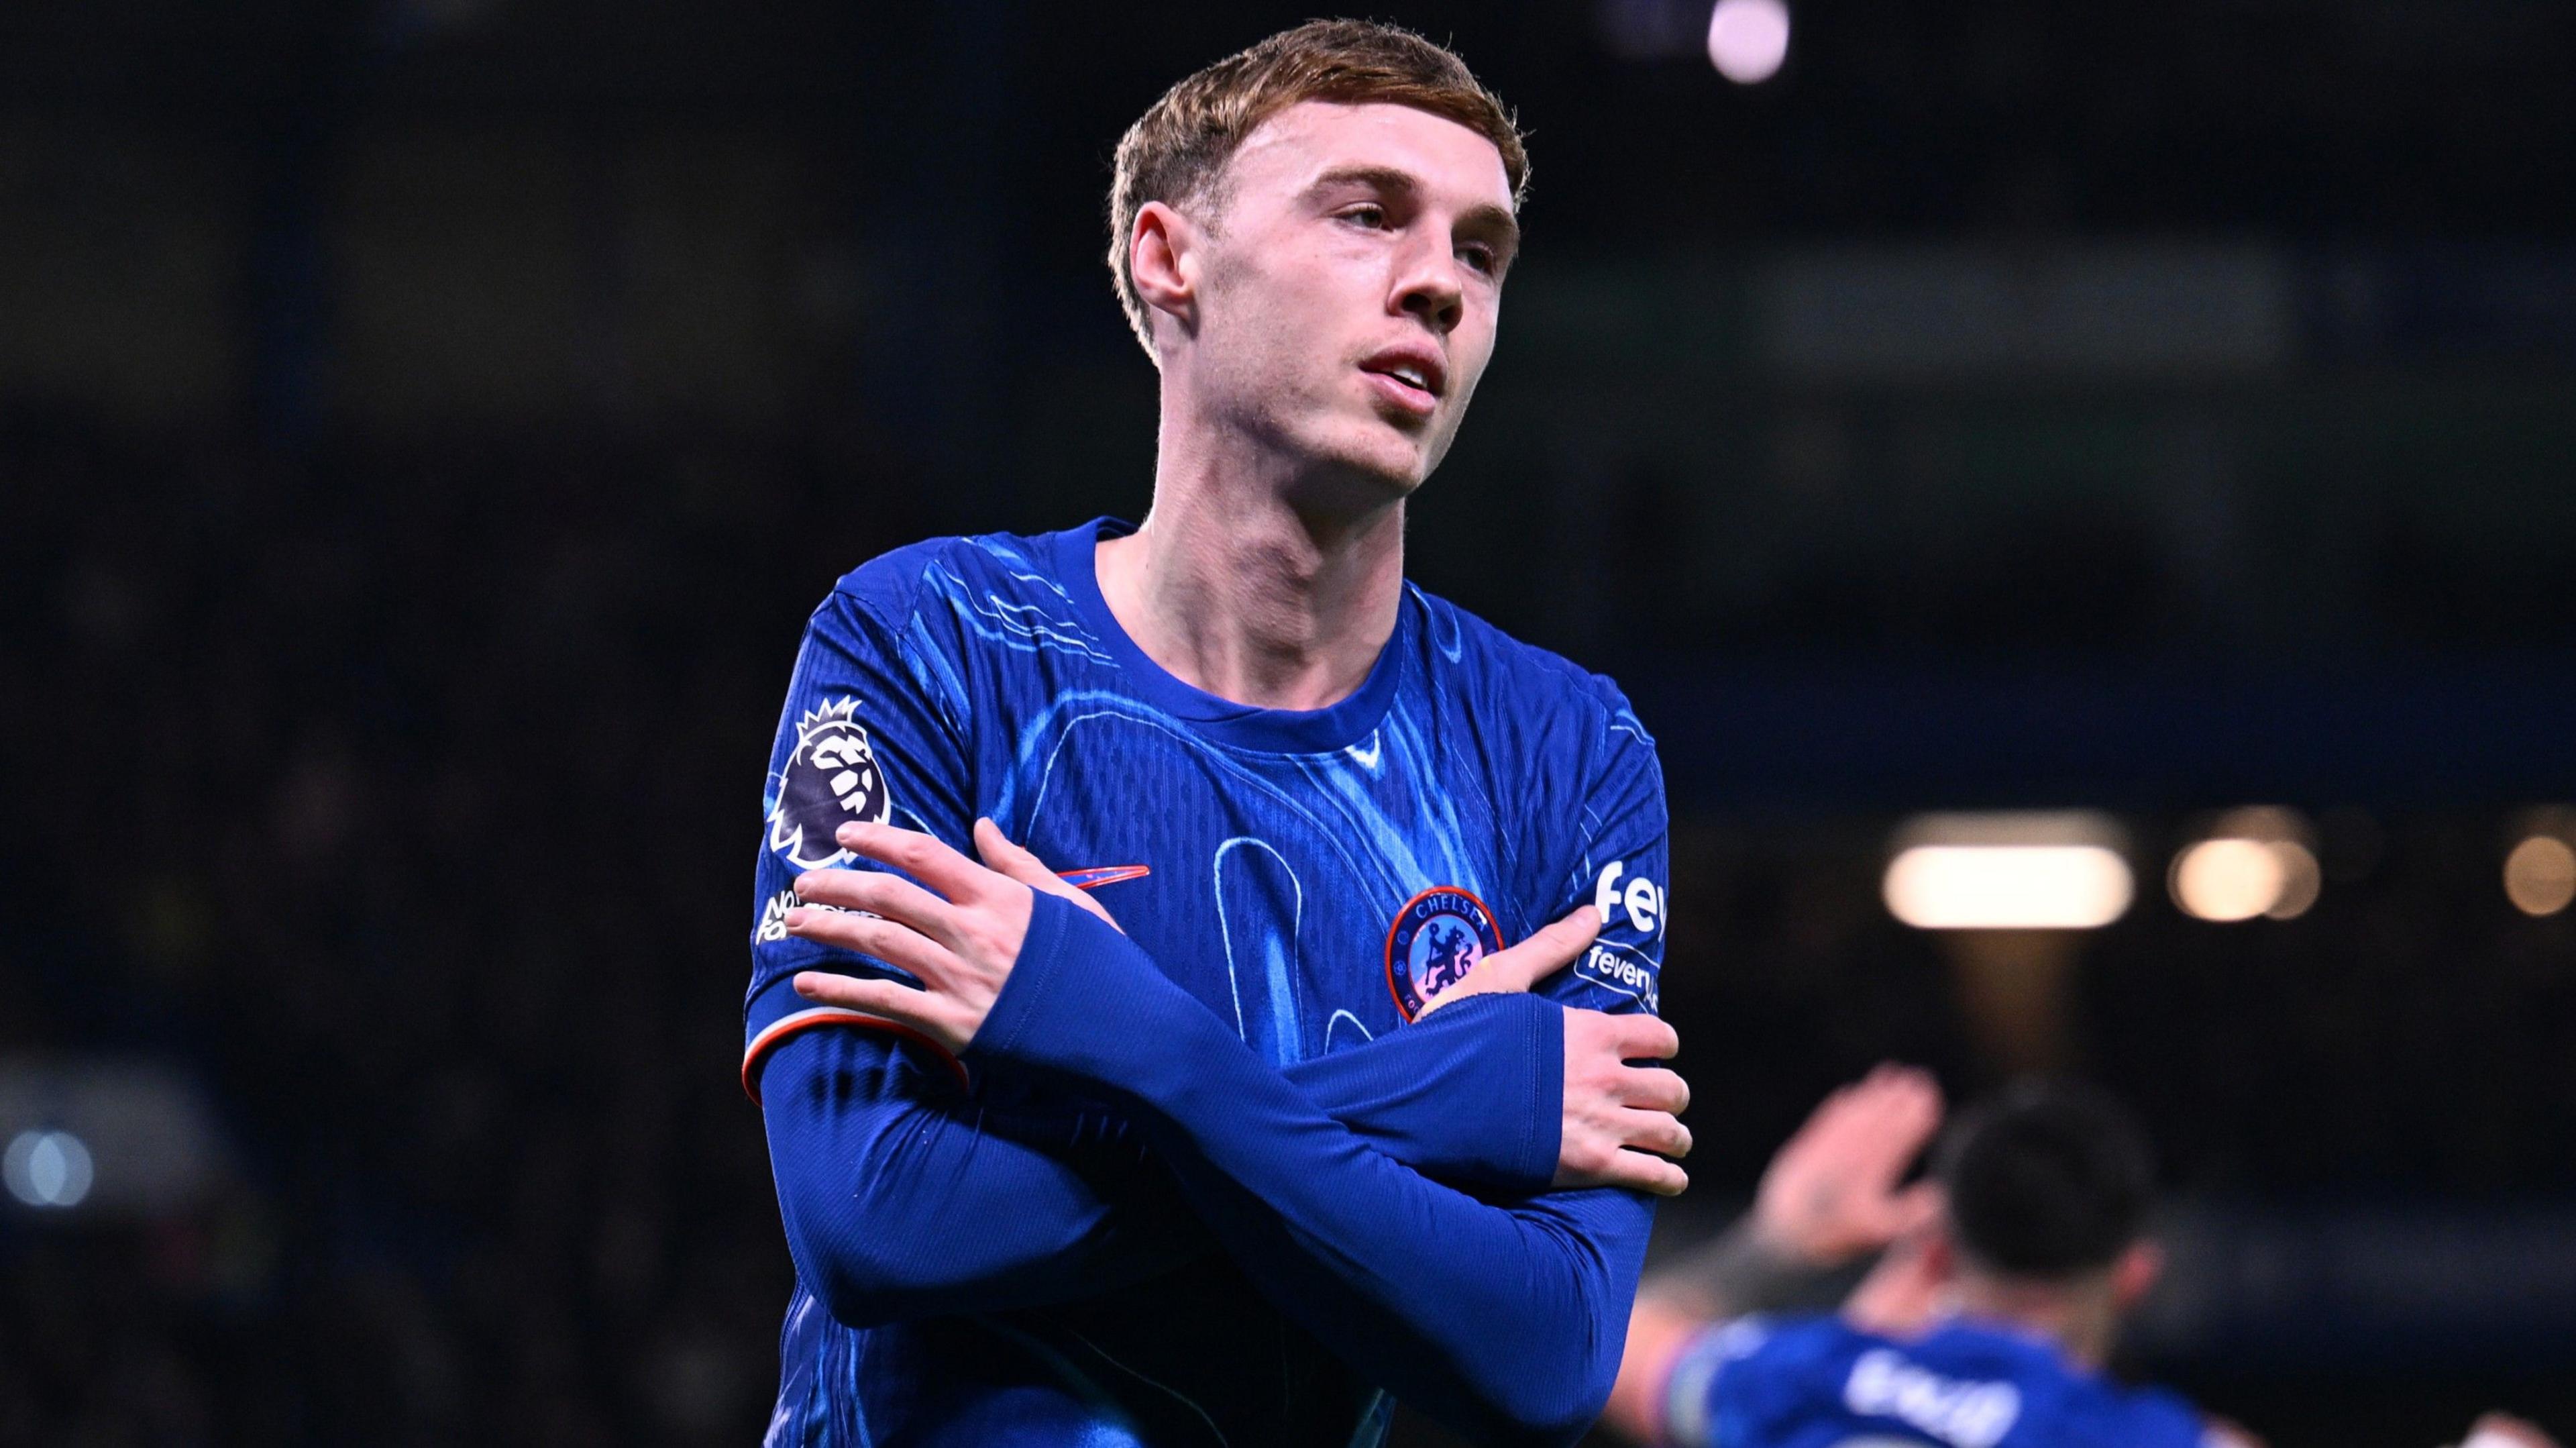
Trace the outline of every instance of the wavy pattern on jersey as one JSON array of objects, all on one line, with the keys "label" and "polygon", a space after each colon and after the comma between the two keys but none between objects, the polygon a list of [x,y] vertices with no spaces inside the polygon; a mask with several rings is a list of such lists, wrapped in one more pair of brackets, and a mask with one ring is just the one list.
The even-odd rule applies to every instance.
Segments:
[{"label": "wavy pattern on jersey", "polygon": [[1010,579],[1044,593],[1043,603],[1015,600],[968,580],[943,560],[933,560],[924,571],[922,583],[952,604],[955,617],[977,637],[1003,647],[1026,652],[1057,650],[1076,654],[1100,666],[1116,668],[1117,662],[1092,631],[1080,621],[1073,602],[1056,582],[1035,572],[1026,559],[981,539],[973,540],[986,551],[1015,565]]},{"label": "wavy pattern on jersey", "polygon": [[[893,818],[960,844],[981,814],[1059,869],[1149,866],[1094,896],[1188,990],[1265,1059],[1284,1065],[1405,1029],[1385,960],[1389,929],[1405,902],[1431,886],[1459,887],[1488,902],[1508,936],[1594,896],[1603,866],[1661,881],[1665,854],[1661,792],[1646,734],[1608,688],[1409,585],[1387,664],[1348,706],[1304,716],[1232,710],[1156,670],[1125,638],[1090,582],[1097,527],[1057,535],[930,540],[869,564],[842,581],[846,605],[819,610],[772,760],[786,758],[802,710],[855,694],[894,786]],[[1143,1284],[1067,1304],[977,1319],[920,1319],[856,1329],[836,1322],[801,1290],[787,1321],[775,1443],[823,1448],[1152,1442],[1158,1448],[1370,1448],[1386,1437],[1388,1400],[1363,1386],[1369,1373],[1273,1308],[1224,1257],[1213,1255]],[[1545,989],[1571,1004],[1649,1003],[1662,939],[1621,919],[1602,932],[1621,968],[1562,972]],[[753,996],[816,957],[801,941],[755,939]],[[789,865],[765,848],[754,885],[763,909],[793,884]],[[1024,1107],[1002,1094],[979,1110]]]},{"label": "wavy pattern on jersey", "polygon": [[1368,843],[1386,868],[1378,883],[1406,895],[1431,884],[1453,885],[1481,896],[1490,892],[1484,871],[1463,842],[1482,837],[1467,830],[1461,805],[1475,806],[1474,814],[1490,818],[1490,804],[1478,796],[1425,786],[1428,782],[1461,778],[1463,772],[1442,769],[1437,747],[1410,711],[1399,706],[1371,736],[1368,752],[1347,749],[1332,755],[1302,757],[1294,763],[1348,827]]},{"label": "wavy pattern on jersey", "polygon": [[[1364,889],[1401,899],[1428,884],[1450,884],[1481,894],[1489,888],[1483,867],[1462,841],[1455,797],[1435,787],[1442,780],[1428,739],[1398,710],[1373,738],[1398,752],[1395,766],[1350,758],[1351,750],[1308,756],[1245,756],[1206,742],[1183,722],[1130,696],[1101,690],[1072,690],[1061,693],[1021,729],[1015,767],[990,807],[996,821],[1035,828],[1078,730],[1106,723],[1132,724],[1144,733],[1119,751],[1131,772],[1150,768],[1149,750],[1168,749],[1191,767],[1249,794],[1219,790],[1230,807],[1272,815],[1279,825],[1310,828]],[[1315,805],[1329,802],[1329,816]]]},{"label": "wavy pattern on jersey", "polygon": [[1215,900],[1239,1035],[1274,1065],[1283,1066],[1306,1057],[1297,937],[1303,922],[1303,888],[1284,855],[1264,840],[1239,836],[1227,839],[1217,849],[1213,867]]}]

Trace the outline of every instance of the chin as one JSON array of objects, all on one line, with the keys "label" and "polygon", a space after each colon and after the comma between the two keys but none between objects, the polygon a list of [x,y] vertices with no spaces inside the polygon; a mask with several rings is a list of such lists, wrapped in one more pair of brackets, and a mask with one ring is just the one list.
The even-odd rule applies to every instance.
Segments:
[{"label": "chin", "polygon": [[1423,441],[1382,424],[1373,424],[1358,433],[1334,438],[1315,450],[1319,458],[1339,465],[1336,470],[1350,476],[1364,487],[1380,491],[1386,498],[1399,499],[1416,490],[1429,474],[1432,465]]}]

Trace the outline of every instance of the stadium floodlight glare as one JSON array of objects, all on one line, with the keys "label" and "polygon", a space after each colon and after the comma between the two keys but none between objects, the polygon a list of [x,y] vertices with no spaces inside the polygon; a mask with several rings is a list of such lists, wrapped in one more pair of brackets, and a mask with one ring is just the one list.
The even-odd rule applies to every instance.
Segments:
[{"label": "stadium floodlight glare", "polygon": [[2172,894],[2178,906],[2193,917],[2207,921],[2229,923],[2254,919],[2269,910],[2280,896],[2286,878],[2279,858],[2267,842],[2230,837],[2199,841],[2185,848],[2176,858],[2171,877]]},{"label": "stadium floodlight glare", "polygon": [[2543,917],[2557,914],[2576,901],[2576,847],[2553,835],[2535,834],[2520,841],[2508,855],[2504,868],[2504,887],[2515,908],[2530,916]]},{"label": "stadium floodlight glare", "polygon": [[94,1176],[91,1154],[79,1137],[59,1130],[29,1130],[14,1138],[0,1157],[0,1177],[13,1197],[30,1207],[67,1208],[76,1206],[88,1196]]},{"label": "stadium floodlight glare", "polygon": [[2322,889],[2322,872],[2304,821],[2292,811],[2262,805],[2229,811],[2214,822],[2206,837],[2180,850],[2172,863],[2168,884],[2176,906],[2196,919],[2230,924],[2265,916],[2279,921],[2297,918],[2314,905]]},{"label": "stadium floodlight glare", "polygon": [[1711,15],[1707,41],[1708,56],[1721,75],[1734,83],[1752,85],[1771,79],[1783,66],[1790,42],[1790,15],[1784,0],[1718,0]]},{"label": "stadium floodlight glare", "polygon": [[2120,848],[2120,831],[2109,818],[2090,812],[1926,815],[1901,827],[1882,887],[1889,912],[1907,925],[1926,930],[2085,930],[2107,925],[2123,916],[2134,896],[2133,878]]}]

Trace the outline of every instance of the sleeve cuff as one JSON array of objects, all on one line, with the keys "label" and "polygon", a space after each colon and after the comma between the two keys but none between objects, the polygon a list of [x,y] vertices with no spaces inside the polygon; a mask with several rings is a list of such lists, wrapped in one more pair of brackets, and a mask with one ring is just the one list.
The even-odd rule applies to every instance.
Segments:
[{"label": "sleeve cuff", "polygon": [[793,973],[776,980],[746,1007],[745,1044],[740,1070],[741,1085],[755,1105],[762,1104],[759,1088],[761,1070],[769,1053],[794,1035],[813,1028],[829,1026],[851,1027],[885,1033],[911,1044],[942,1065],[965,1088],[971,1088],[971,1079],[964,1064],[931,1037],[907,1025],[843,1007],[818,1005],[795,993]]}]

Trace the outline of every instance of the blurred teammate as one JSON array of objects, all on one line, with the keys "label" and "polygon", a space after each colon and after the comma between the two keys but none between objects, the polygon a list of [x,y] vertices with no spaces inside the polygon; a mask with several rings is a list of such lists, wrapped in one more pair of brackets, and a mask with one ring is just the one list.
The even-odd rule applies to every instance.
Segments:
[{"label": "blurred teammate", "polygon": [[746,1017],[745,1084],[760,1097],[798,1285],[784,1329],[772,1444],[1368,1445],[1383,1438],[1394,1394],[1487,1441],[1570,1442],[1609,1392],[1656,1193],[1680,1190],[1682,1082],[1647,1060],[1675,1049],[1654,1010],[1664,928],[1665,807],[1653,745],[1613,685],[1520,643],[1403,582],[1404,501],[1444,456],[1492,349],[1526,164],[1512,121],[1451,53],[1387,26],[1318,21],[1182,81],[1134,126],[1118,151],[1110,264],[1132,324],[1161,372],[1154,503],[1140,528],[1102,520],[1055,534],[935,540],[876,559],[845,578],[811,621],[774,747]]},{"label": "blurred teammate", "polygon": [[[1885,1066],[1831,1096],[1773,1159],[1746,1219],[1642,1288],[1606,1423],[1636,1442],[1735,1448],[1839,1448],[1937,1444],[1960,1448],[2161,1447],[2254,1448],[2258,1440],[2162,1391],[2117,1387],[2100,1373],[2122,1321],[2152,1286],[2161,1262],[2142,1225],[2153,1179],[2147,1142],[2125,1112],[2098,1092],[2066,1086],[2027,1086],[2003,1093],[1951,1125],[1926,1182],[1899,1185],[1942,1121],[1941,1095],[1926,1072]],[[1836,1315],[1762,1315],[1880,1248],[1885,1254]],[[2480,1418],[2463,1448],[2556,1448],[2536,1427],[2499,1413]]]},{"label": "blurred teammate", "polygon": [[[1942,1142],[1929,1183],[1897,1187],[1941,1121],[1938,1090],[1922,1072],[1886,1067],[1830,1098],[1773,1161],[1747,1222],[1642,1292],[1608,1421],[1638,1441],[1765,1448],[1822,1448],[1855,1442],[1948,1444],[1955,1448],[2098,1443],[2144,1448],[2235,1441],[2169,1393],[2121,1388],[2099,1375],[2120,1323],[2153,1283],[2160,1259],[2142,1233],[2153,1180],[2146,1142],[2123,1111],[2095,1092],[2064,1086],[2019,1087],[1965,1115]],[[1839,1314],[1765,1318],[1758,1311],[1816,1275],[1882,1246],[1889,1249]]]}]

